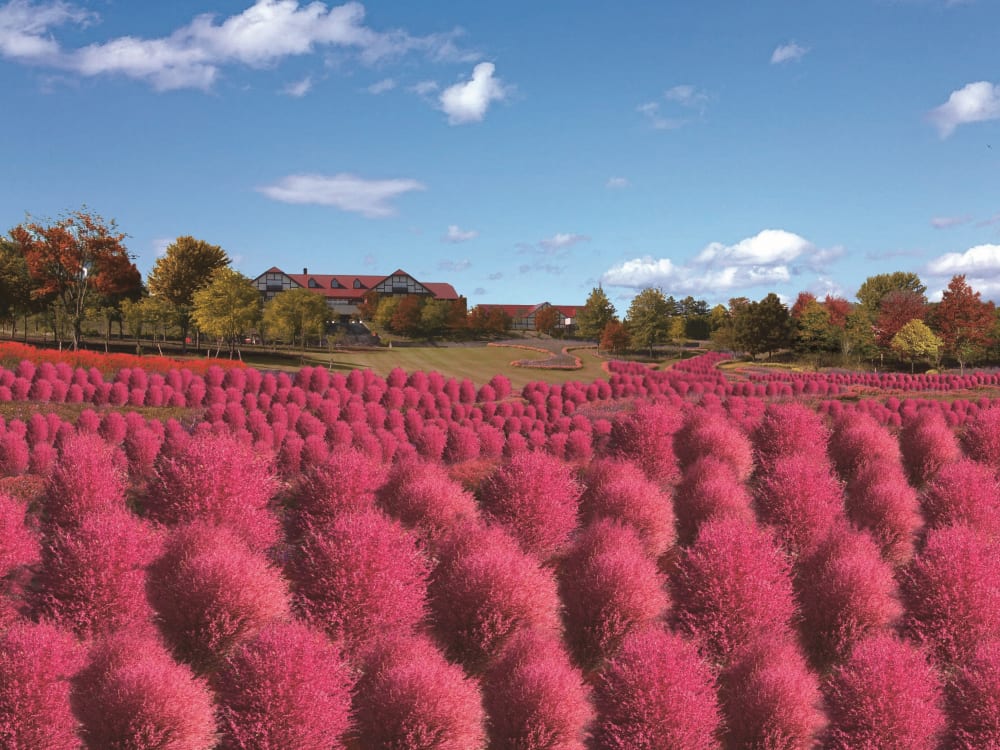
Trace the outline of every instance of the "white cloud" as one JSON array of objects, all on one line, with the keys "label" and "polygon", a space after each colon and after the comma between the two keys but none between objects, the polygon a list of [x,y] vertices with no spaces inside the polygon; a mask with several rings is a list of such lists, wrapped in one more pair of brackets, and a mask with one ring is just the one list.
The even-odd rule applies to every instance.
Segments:
[{"label": "white cloud", "polygon": [[394,89],[397,85],[395,80],[391,78],[385,78],[367,87],[368,92],[374,95],[378,95]]},{"label": "white cloud", "polygon": [[771,64],[778,64],[800,60],[809,52],[809,48],[800,45],[794,42],[787,43],[789,44],[780,45],[774,50],[770,59]]},{"label": "white cloud", "polygon": [[973,247],[962,253],[953,252],[942,255],[928,263],[928,270],[931,275],[948,276],[959,274],[979,276],[995,276],[1000,277],[1000,245],[992,244],[984,244]]},{"label": "white cloud", "polygon": [[456,125],[482,121],[490,104],[494,101],[503,101],[507,95],[507,89],[499,78],[494,78],[495,66],[487,61],[476,65],[469,80],[452,85],[443,91],[439,98],[440,107],[448,116],[449,124]]},{"label": "white cloud", "polygon": [[301,98],[312,89],[312,80],[310,76],[306,76],[305,78],[299,81],[289,83],[282,89],[282,93],[297,98]]},{"label": "white cloud", "polygon": [[730,263],[739,265],[785,263],[795,260],[804,253],[815,251],[815,246],[799,235],[782,230],[767,229],[750,238],[745,239],[733,245],[726,245],[717,242],[707,245],[696,258],[695,262],[704,264],[718,262]]},{"label": "white cloud", "polygon": [[1000,119],[1000,86],[986,81],[980,81],[968,84],[961,89],[952,92],[947,102],[932,110],[928,115],[929,120],[936,126],[942,139],[949,137],[959,125],[990,120]]},{"label": "white cloud", "polygon": [[409,90],[420,96],[425,97],[439,90],[439,85],[436,81],[430,80],[425,80],[412,85]]},{"label": "white cloud", "polygon": [[589,237],[585,235],[573,233],[557,233],[551,237],[542,240],[537,244],[547,251],[556,251],[565,249],[581,242],[589,241]]},{"label": "white cloud", "polygon": [[370,63],[416,51],[437,59],[468,59],[475,54],[460,50],[455,42],[461,31],[417,37],[399,29],[381,33],[364,25],[364,7],[355,1],[329,8],[321,1],[300,5],[299,0],[259,0],[242,12],[219,20],[212,14],[203,14],[164,37],[147,39],[127,35],[66,52],[47,33],[52,27],[68,23],[85,24],[93,16],[59,0],[34,5],[27,0],[15,0],[0,9],[0,52],[2,56],[72,70],[83,75],[118,74],[148,82],[158,90],[211,87],[223,65],[240,64],[257,68],[275,64],[286,57],[310,54],[328,46],[355,51],[363,62]]},{"label": "white cloud", "polygon": [[843,248],[820,249],[799,235],[782,230],[768,229],[732,245],[715,242],[708,245],[690,262],[679,264],[668,258],[654,258],[650,256],[628,260],[610,269],[601,276],[603,284],[633,288],[660,286],[674,293],[713,293],[748,287],[786,283],[804,267],[816,270],[843,253]]},{"label": "white cloud", "polygon": [[687,108],[693,108],[701,110],[709,103],[710,97],[708,93],[689,84],[675,86],[669,89],[664,92],[664,98],[668,101],[675,102],[681,106]]},{"label": "white cloud", "polygon": [[[645,102],[636,107],[636,111],[643,115],[652,128],[658,130],[672,130],[680,128],[689,123],[704,116],[707,106],[712,98],[710,94],[690,84],[684,84],[672,87],[664,92],[663,97],[672,109],[681,112],[682,116],[673,115],[669,116],[663,114],[661,104],[656,101]],[[697,116],[691,115],[692,110],[697,112]]]},{"label": "white cloud", "polygon": [[368,180],[345,172],[331,176],[312,174],[288,175],[272,185],[259,188],[259,192],[277,201],[296,204],[315,204],[335,207],[344,211],[358,213],[371,219],[393,215],[396,211],[390,202],[396,197],[412,191],[424,190],[425,186],[416,180],[406,179]]},{"label": "white cloud", "polygon": [[936,229],[946,229],[951,228],[965,224],[972,220],[972,216],[964,215],[966,216],[950,217],[942,217],[944,216],[933,217],[930,222],[931,226]]},{"label": "white cloud", "polygon": [[475,239],[479,235],[478,231],[472,230],[463,230],[457,225],[449,225],[447,232],[442,239],[447,242],[454,243],[459,243]]},{"label": "white cloud", "polygon": [[449,260],[440,261],[437,265],[438,270],[446,271],[459,272],[464,271],[471,267],[472,263],[469,259],[457,260],[459,261]]},{"label": "white cloud", "polygon": [[630,183],[628,179],[624,177],[617,176],[607,179],[606,187],[610,189],[623,189],[629,187]]}]

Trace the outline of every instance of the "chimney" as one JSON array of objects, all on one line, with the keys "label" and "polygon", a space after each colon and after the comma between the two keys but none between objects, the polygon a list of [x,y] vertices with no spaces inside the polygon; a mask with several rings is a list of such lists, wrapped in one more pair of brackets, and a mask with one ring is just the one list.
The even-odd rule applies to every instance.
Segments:
[{"label": "chimney", "polygon": [[303,267],[302,275],[307,275],[308,273],[308,269],[307,267]]}]

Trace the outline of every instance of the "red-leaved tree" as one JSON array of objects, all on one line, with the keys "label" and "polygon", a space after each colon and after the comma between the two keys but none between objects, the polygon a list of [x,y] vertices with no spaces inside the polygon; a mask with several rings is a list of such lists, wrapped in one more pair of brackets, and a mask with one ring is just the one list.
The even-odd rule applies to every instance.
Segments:
[{"label": "red-leaved tree", "polygon": [[684,748],[688,750],[711,750],[718,747],[720,728],[720,713],[710,669],[700,658],[693,644],[657,625],[630,632],[618,652],[602,670],[596,683],[595,698],[598,715],[594,735],[598,747],[608,750],[660,750],[664,748]]}]

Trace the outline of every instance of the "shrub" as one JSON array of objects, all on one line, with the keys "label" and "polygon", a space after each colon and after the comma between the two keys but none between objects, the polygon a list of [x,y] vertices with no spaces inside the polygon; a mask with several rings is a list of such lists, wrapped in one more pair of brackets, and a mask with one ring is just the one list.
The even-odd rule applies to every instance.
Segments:
[{"label": "shrub", "polygon": [[868,414],[860,411],[850,411],[845,413],[835,421],[828,447],[829,454],[841,476],[846,480],[852,480],[862,464],[900,464],[901,456],[898,443],[889,431]]},{"label": "shrub", "polygon": [[55,525],[68,526],[78,523],[90,513],[124,509],[127,480],[127,464],[124,454],[120,449],[109,444],[96,434],[79,433],[63,441],[60,452],[60,459],[48,478],[44,513],[47,520]]},{"label": "shrub", "polygon": [[536,559],[522,552],[515,541],[500,528],[468,527],[457,532],[443,545],[428,589],[434,626],[450,657],[459,661],[469,669],[476,669],[500,651],[509,637],[519,628],[532,627],[556,633],[560,632],[559,605],[556,582],[550,571],[541,568]]},{"label": "shrub", "polygon": [[564,462],[548,454],[540,452],[522,452],[513,456],[494,473],[480,488],[480,499],[487,512],[510,529],[525,551],[536,555],[543,560],[550,559],[564,549],[577,523],[578,502],[582,488],[574,479],[569,466]]},{"label": "shrub", "polygon": [[933,750],[938,747],[945,727],[945,716],[941,706],[940,684],[921,650],[886,633],[871,636],[857,643],[847,661],[831,675],[826,691],[830,723],[826,746],[836,750],[854,750],[858,748],[878,748],[886,750]]},{"label": "shrub", "polygon": [[29,447],[24,435],[8,430],[0,430],[0,476],[17,476],[26,472],[29,468],[30,456]]},{"label": "shrub", "polygon": [[428,564],[411,533],[376,509],[342,513],[323,529],[312,529],[307,532],[298,554],[290,564],[290,577],[301,607],[312,621],[336,639],[343,639],[349,651],[358,652],[380,633],[396,630],[405,633],[415,629],[425,616]]},{"label": "shrub", "polygon": [[19,577],[19,572],[39,561],[39,543],[35,535],[26,524],[26,507],[24,503],[0,488],[0,592],[4,591],[3,582]]},{"label": "shrub", "polygon": [[707,665],[700,659],[693,644],[657,625],[630,632],[624,640],[618,653],[602,670],[597,680],[595,694],[598,718],[594,733],[597,745],[608,750],[659,750],[663,748],[684,748],[688,750],[711,750],[719,746],[716,737],[720,730],[720,714],[712,677]]},{"label": "shrub", "polygon": [[491,747],[525,750],[584,750],[588,727],[593,713],[581,674],[571,664],[557,637],[553,634],[525,629],[513,635],[500,655],[490,666],[483,680],[483,695],[488,721]]},{"label": "shrub", "polygon": [[738,655],[731,666],[719,675],[719,695],[724,714],[725,734],[724,747],[733,750],[806,750],[813,748],[826,723],[817,678],[807,668],[801,655],[790,640],[770,635],[751,644]]},{"label": "shrub", "polygon": [[396,463],[389,473],[387,482],[380,488],[377,496],[380,504],[388,513],[408,526],[417,527],[422,535],[433,540],[466,521],[474,521],[478,515],[478,507],[472,494],[450,478],[443,465],[417,460]]},{"label": "shrub", "polygon": [[961,663],[973,655],[978,645],[988,640],[1000,638],[1000,557],[997,542],[966,526],[959,525],[928,531],[923,551],[910,565],[903,576],[902,588],[906,610],[904,622],[907,631],[918,643],[926,644],[943,664]]},{"label": "shrub", "polygon": [[936,409],[925,409],[912,419],[904,421],[899,440],[905,468],[910,479],[916,486],[930,481],[945,466],[961,458],[961,451],[957,438],[948,425],[943,413]]},{"label": "shrub", "polygon": [[253,748],[284,748],[288,750],[342,750],[345,746],[342,738],[350,727],[350,708],[352,677],[337,650],[323,634],[297,622],[277,622],[268,626],[252,639],[238,646],[225,660],[215,680],[216,694],[218,698],[223,750],[249,750]]},{"label": "shrub", "polygon": [[847,657],[856,642],[869,635],[888,632],[903,613],[892,569],[881,558],[878,548],[869,535],[855,531],[845,525],[837,525],[816,552],[801,560],[796,587],[801,616],[801,632],[808,655],[817,668],[822,669]]},{"label": "shrub", "polygon": [[697,460],[706,455],[715,456],[730,466],[738,480],[743,481],[749,477],[753,469],[753,450],[749,441],[739,428],[729,421],[725,413],[717,410],[704,408],[691,411],[681,428],[674,437],[674,449],[682,471],[690,466]]},{"label": "shrub", "polygon": [[1000,407],[995,406],[981,411],[968,423],[962,436],[962,444],[967,456],[990,466],[996,471],[1000,470]]},{"label": "shrub", "polygon": [[324,462],[309,469],[296,486],[292,500],[298,523],[303,529],[309,524],[322,528],[334,522],[338,515],[344,512],[369,510],[374,507],[375,493],[386,479],[386,467],[378,457],[353,448],[347,448],[331,452]]},{"label": "shrub", "polygon": [[635,529],[648,553],[655,558],[660,557],[675,544],[676,538],[672,499],[668,493],[661,491],[655,483],[651,482],[636,464],[624,460],[604,459],[592,463],[585,475],[585,490],[580,501],[584,519],[588,521],[603,517],[615,519]]},{"label": "shrub", "polygon": [[694,541],[702,524],[712,519],[733,518],[752,525],[755,520],[751,498],[744,484],[740,482],[730,466],[721,459],[711,455],[707,455],[698,459],[686,469],[674,492],[674,510],[677,521],[678,541],[687,546]]},{"label": "shrub", "polygon": [[477,750],[486,744],[485,719],[480,695],[475,682],[468,679],[457,665],[449,664],[427,638],[394,634],[384,638],[367,660],[358,684],[353,704],[355,720],[355,737],[358,747],[403,750]]},{"label": "shrub", "polygon": [[198,520],[233,529],[253,550],[264,550],[274,545],[279,539],[279,523],[268,506],[277,486],[270,458],[231,435],[197,434],[173,446],[157,460],[155,474],[151,481],[146,506],[148,514],[156,521],[170,525]]},{"label": "shrub", "polygon": [[943,465],[926,487],[921,499],[924,515],[930,528],[937,528],[957,524],[965,524],[995,538],[1000,537],[1000,484],[994,469],[969,459],[963,459]]},{"label": "shrub", "polygon": [[33,602],[35,611],[86,638],[132,625],[141,626],[151,622],[153,613],[146,596],[146,568],[156,556],[159,545],[158,536],[145,522],[123,509],[87,514],[74,528],[57,528],[46,541],[42,551],[42,563],[34,584]]},{"label": "shrub", "polygon": [[567,627],[567,638],[580,665],[589,668],[612,656],[622,640],[629,632],[661,617],[669,607],[669,599],[654,560],[644,554],[636,532],[609,519],[599,519],[583,530],[561,567],[560,588]]},{"label": "shrub", "polygon": [[916,535],[923,523],[916,491],[909,485],[898,461],[874,460],[860,465],[847,485],[845,493],[845,505],[848,517],[857,527],[869,530],[879,546],[885,559],[894,565],[905,564],[913,555]]},{"label": "shrub", "polygon": [[1000,747],[1000,663],[1000,641],[990,640],[978,645],[973,653],[956,673],[947,687],[947,709],[950,721],[950,746],[960,750],[974,750]]},{"label": "shrub", "polygon": [[822,542],[832,525],[844,517],[844,505],[840,484],[832,475],[826,462],[806,453],[793,453],[771,459],[767,470],[760,475],[756,484],[757,507],[764,521],[776,526],[778,536],[786,550],[794,556],[811,553]]},{"label": "shrub", "polygon": [[675,619],[680,627],[700,640],[703,647],[712,658],[725,659],[766,633],[787,636],[795,609],[787,559],[775,544],[770,534],[756,526],[734,519],[723,519],[705,522],[695,543],[683,556],[674,581]]},{"label": "shrub", "polygon": [[161,748],[176,750],[208,750],[216,744],[214,707],[211,694],[203,682],[195,678],[188,667],[175,663],[156,638],[149,634],[121,631],[96,644],[92,651],[90,664],[76,677],[72,700],[75,712],[83,726],[82,735],[87,746],[93,748],[128,748],[132,750],[155,750]]},{"label": "shrub", "polygon": [[149,598],[157,612],[161,631],[178,656],[201,671],[216,664],[241,642],[252,637],[270,622],[289,615],[287,587],[277,570],[268,565],[262,556],[248,549],[242,540],[229,530],[202,522],[196,522],[175,529],[167,540],[163,553],[149,569]]},{"label": "shrub", "polygon": [[22,621],[0,630],[0,746],[14,750],[30,750],[34,748],[49,750],[77,750],[80,746],[77,721],[72,712],[70,702],[70,679],[83,666],[84,656],[74,637],[48,623],[35,624]]}]

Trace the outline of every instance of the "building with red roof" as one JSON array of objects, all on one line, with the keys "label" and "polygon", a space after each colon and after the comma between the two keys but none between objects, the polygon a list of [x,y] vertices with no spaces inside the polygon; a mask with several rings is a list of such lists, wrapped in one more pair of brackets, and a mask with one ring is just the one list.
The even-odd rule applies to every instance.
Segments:
[{"label": "building with red roof", "polygon": [[538,312],[544,308],[553,307],[559,311],[561,316],[560,323],[555,327],[564,330],[574,327],[578,312],[581,306],[575,305],[553,305],[548,302],[543,302],[533,305],[493,304],[481,304],[476,307],[487,313],[497,309],[501,310],[510,320],[510,330],[527,331],[536,331],[535,317]]}]

